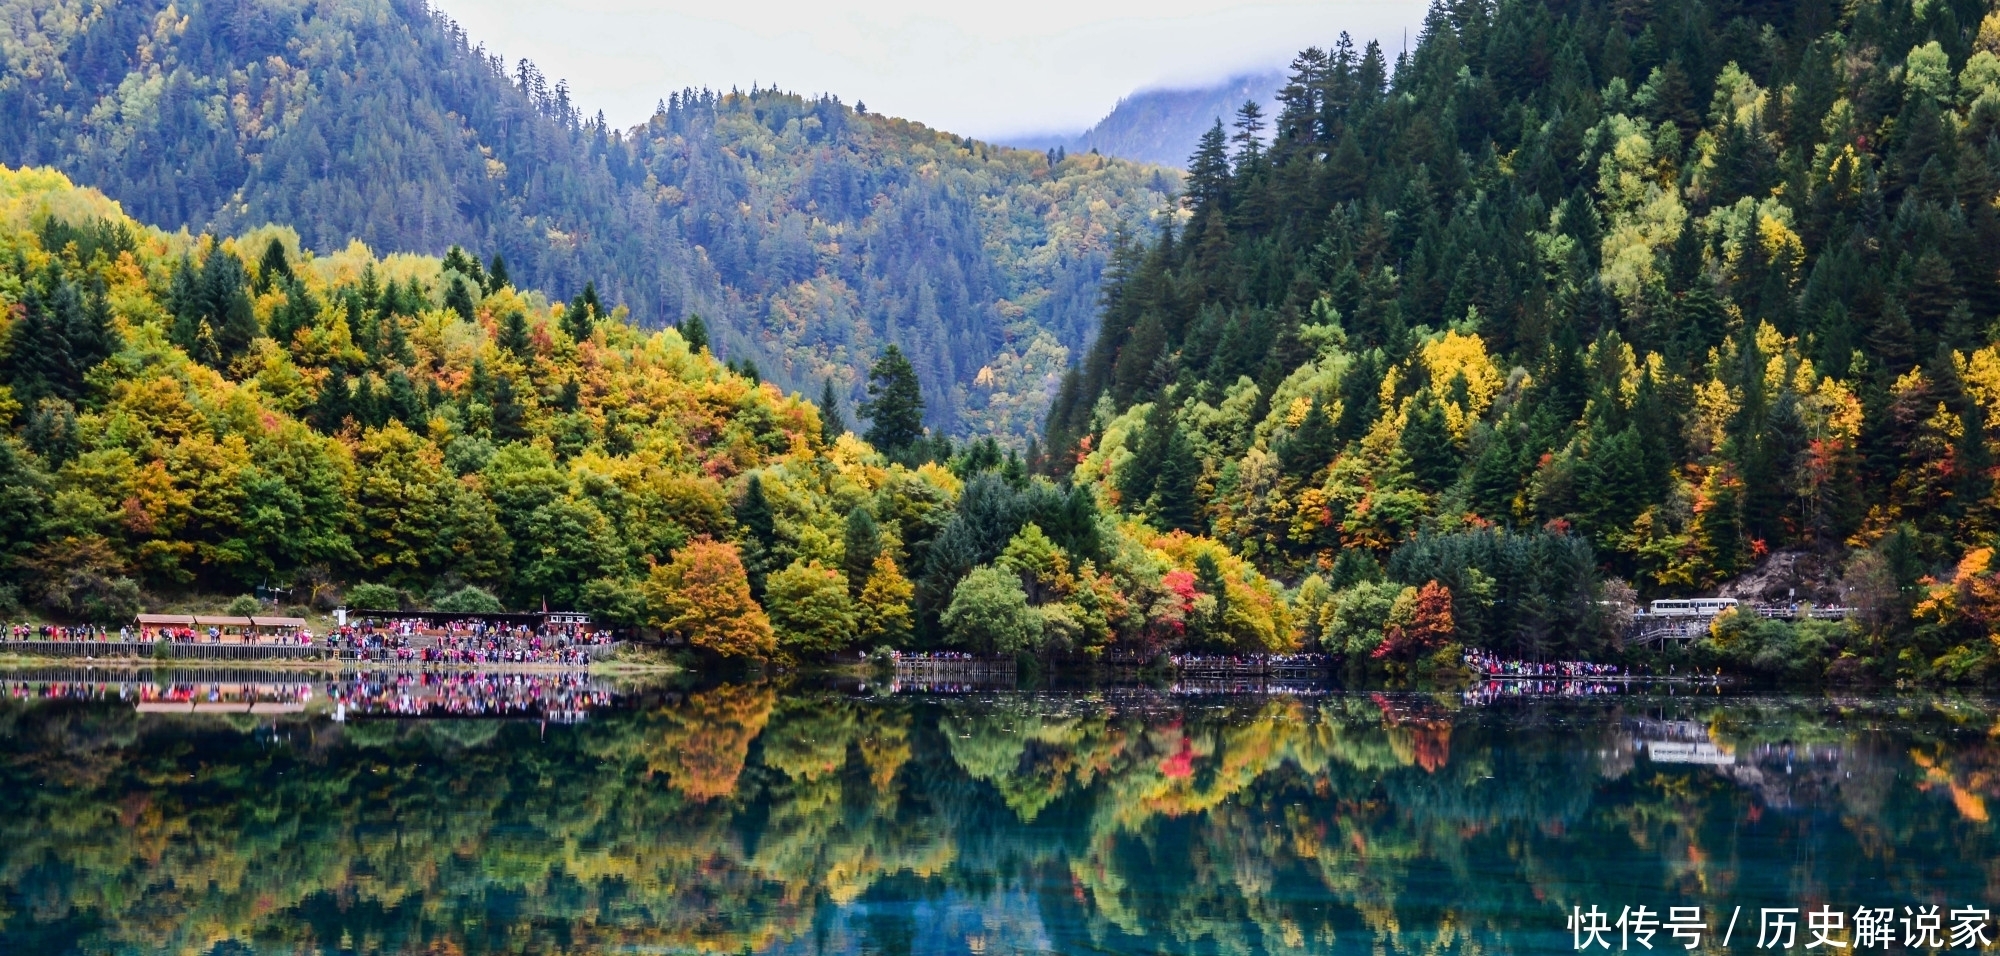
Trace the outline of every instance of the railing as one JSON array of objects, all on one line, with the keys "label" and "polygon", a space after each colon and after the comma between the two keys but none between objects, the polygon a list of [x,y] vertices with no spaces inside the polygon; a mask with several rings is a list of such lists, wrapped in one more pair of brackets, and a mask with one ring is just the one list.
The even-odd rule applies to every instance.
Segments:
[{"label": "railing", "polygon": [[1012,676],[1017,672],[1014,658],[984,658],[980,657],[960,658],[917,658],[902,656],[895,660],[894,668],[899,678],[908,675],[915,677],[963,677]]},{"label": "railing", "polygon": [[1306,659],[1251,657],[1212,658],[1187,656],[1173,659],[1174,670],[1184,679],[1248,679],[1315,680],[1326,677],[1330,665],[1326,659]]},{"label": "railing", "polygon": [[1795,604],[1791,605],[1760,605],[1755,609],[1760,618],[1793,620],[1804,618],[1815,620],[1839,620],[1844,619],[1854,613],[1855,609],[1837,605],[1829,606],[1816,606],[1808,604]]}]

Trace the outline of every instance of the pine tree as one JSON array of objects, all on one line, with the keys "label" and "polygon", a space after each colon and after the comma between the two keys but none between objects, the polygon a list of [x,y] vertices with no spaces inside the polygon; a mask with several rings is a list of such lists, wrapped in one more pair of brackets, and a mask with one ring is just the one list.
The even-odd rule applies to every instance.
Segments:
[{"label": "pine tree", "polygon": [[471,323],[475,318],[476,305],[472,295],[469,281],[447,273],[446,282],[445,304],[446,308],[458,314],[464,320]]},{"label": "pine tree", "polygon": [[261,294],[276,286],[291,282],[294,278],[283,244],[277,237],[272,237],[267,243],[261,257],[256,279],[256,289]]},{"label": "pine tree", "polygon": [[1343,374],[1339,387],[1342,403],[1342,410],[1335,429],[1336,437],[1342,441],[1354,441],[1366,434],[1380,415],[1379,393],[1383,376],[1379,350],[1361,353]]},{"label": "pine tree", "polygon": [[488,273],[487,290],[490,295],[510,286],[511,282],[504,259],[499,253],[495,253],[491,261],[491,265]]},{"label": "pine tree", "polygon": [[1449,431],[1443,407],[1429,390],[1425,389],[1412,398],[1401,440],[1401,448],[1409,460],[1412,476],[1420,488],[1433,493],[1441,491],[1455,481],[1459,465],[1459,455]]},{"label": "pine tree", "polygon": [[700,354],[710,348],[709,332],[706,324],[699,314],[692,314],[680,327],[681,334],[692,354]]},{"label": "pine tree", "polygon": [[525,411],[518,400],[512,377],[506,374],[501,374],[496,377],[492,391],[492,427],[494,440],[501,442],[519,441],[526,438],[528,433],[524,426]]},{"label": "pine tree", "polygon": [[1224,210],[1227,199],[1231,170],[1227,149],[1227,139],[1221,119],[1217,118],[1211,128],[1204,133],[1189,160],[1185,194],[1183,201],[1193,213],[1198,226],[1210,213]]},{"label": "pine tree", "polygon": [[761,476],[753,472],[748,478],[743,498],[736,509],[736,520],[743,530],[743,563],[748,576],[752,595],[761,600],[766,577],[776,567],[777,557],[775,551],[777,542],[774,513],[764,491]]},{"label": "pine tree", "polygon": [[322,383],[312,411],[313,424],[321,431],[330,434],[340,430],[343,422],[351,413],[350,386],[346,373],[340,365],[334,364],[328,371],[326,379]]},{"label": "pine tree", "polygon": [[897,455],[913,446],[924,435],[923,424],[924,403],[915,369],[895,344],[889,344],[869,372],[868,400],[857,410],[871,422],[865,438],[884,454]]},{"label": "pine tree", "polygon": [[879,527],[867,507],[858,507],[849,512],[843,534],[843,563],[851,594],[859,595],[882,550]]},{"label": "pine tree", "polygon": [[1183,530],[1195,535],[1203,531],[1197,484],[1201,474],[1201,462],[1182,427],[1176,424],[1171,427],[1165,446],[1158,477],[1153,489],[1152,512],[1164,530]]},{"label": "pine tree", "polygon": [[510,309],[502,319],[500,332],[496,343],[499,348],[512,355],[524,358],[528,356],[532,347],[525,314],[520,309]]},{"label": "pine tree", "polygon": [[588,340],[592,334],[597,317],[596,310],[596,295],[593,283],[586,285],[585,292],[572,299],[562,315],[562,327],[574,342],[581,343]]},{"label": "pine tree", "polygon": [[847,433],[847,428],[840,411],[838,399],[830,376],[823,380],[823,388],[819,403],[822,421],[821,428],[821,436],[822,444],[831,447],[840,436]]},{"label": "pine tree", "polygon": [[1214,605],[1201,625],[1210,643],[1220,645],[1228,639],[1225,630],[1229,606],[1226,582],[1219,563],[1211,553],[1204,551],[1197,556],[1194,563],[1195,583],[1198,592],[1211,596]]},{"label": "pine tree", "polygon": [[1310,479],[1331,462],[1337,449],[1337,440],[1332,423],[1325,410],[1324,398],[1316,398],[1296,429],[1279,447],[1280,464],[1288,475]]}]

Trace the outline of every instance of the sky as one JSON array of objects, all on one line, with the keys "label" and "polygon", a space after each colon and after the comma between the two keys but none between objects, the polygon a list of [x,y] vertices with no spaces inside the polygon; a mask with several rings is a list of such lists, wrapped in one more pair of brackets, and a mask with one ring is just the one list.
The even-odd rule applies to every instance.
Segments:
[{"label": "sky", "polygon": [[1420,25],[1426,0],[1321,0],[1317,2],[1214,0],[728,0],[432,0],[492,52],[534,60],[549,78],[569,80],[573,101],[589,113],[600,109],[618,127],[640,123],[669,92],[686,87],[776,87],[806,94],[833,93],[845,101],[963,135],[992,140],[1029,133],[1079,131],[1109,111],[1120,97],[1142,89],[1198,87],[1237,74],[1283,67],[1301,47],[1330,44],[1345,29],[1361,42],[1378,38],[1393,57]]}]

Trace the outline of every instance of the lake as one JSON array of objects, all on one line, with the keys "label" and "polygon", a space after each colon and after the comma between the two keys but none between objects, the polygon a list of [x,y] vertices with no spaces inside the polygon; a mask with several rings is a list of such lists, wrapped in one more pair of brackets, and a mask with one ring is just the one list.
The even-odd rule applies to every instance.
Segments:
[{"label": "lake", "polygon": [[2000,710],[1990,700],[1935,696],[1757,695],[1705,687],[1554,684],[1436,694],[1116,687],[1040,692],[766,684],[649,686],[562,675],[159,674],[113,680],[9,673],[0,717],[0,953],[1147,953],[1570,953],[1581,939],[1682,951],[1668,918],[1710,951],[1748,951],[1792,920],[1797,952],[1835,913],[1852,942],[1857,914],[1943,940],[2000,902],[2000,851],[1988,805],[2000,796]]}]

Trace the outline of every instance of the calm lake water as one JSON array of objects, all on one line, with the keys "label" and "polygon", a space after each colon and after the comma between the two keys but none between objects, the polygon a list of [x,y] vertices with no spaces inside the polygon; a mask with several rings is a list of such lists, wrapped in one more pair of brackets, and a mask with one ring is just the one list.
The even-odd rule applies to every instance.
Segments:
[{"label": "calm lake water", "polygon": [[[1711,952],[1736,914],[1729,951],[1756,952],[1763,908],[1838,909],[1850,936],[1855,908],[2000,909],[2000,846],[1988,808],[2000,795],[2000,710],[1991,701],[1944,697],[1756,696],[1701,690],[1558,694],[1184,693],[1133,687],[1039,694],[744,685],[651,689],[554,678],[364,679],[237,675],[81,686],[0,675],[0,949],[4,953],[1513,953],[1574,951],[1571,910],[1698,907]],[[1686,951],[1662,929],[1655,951]],[[1799,916],[1795,953],[1811,935]]]}]

